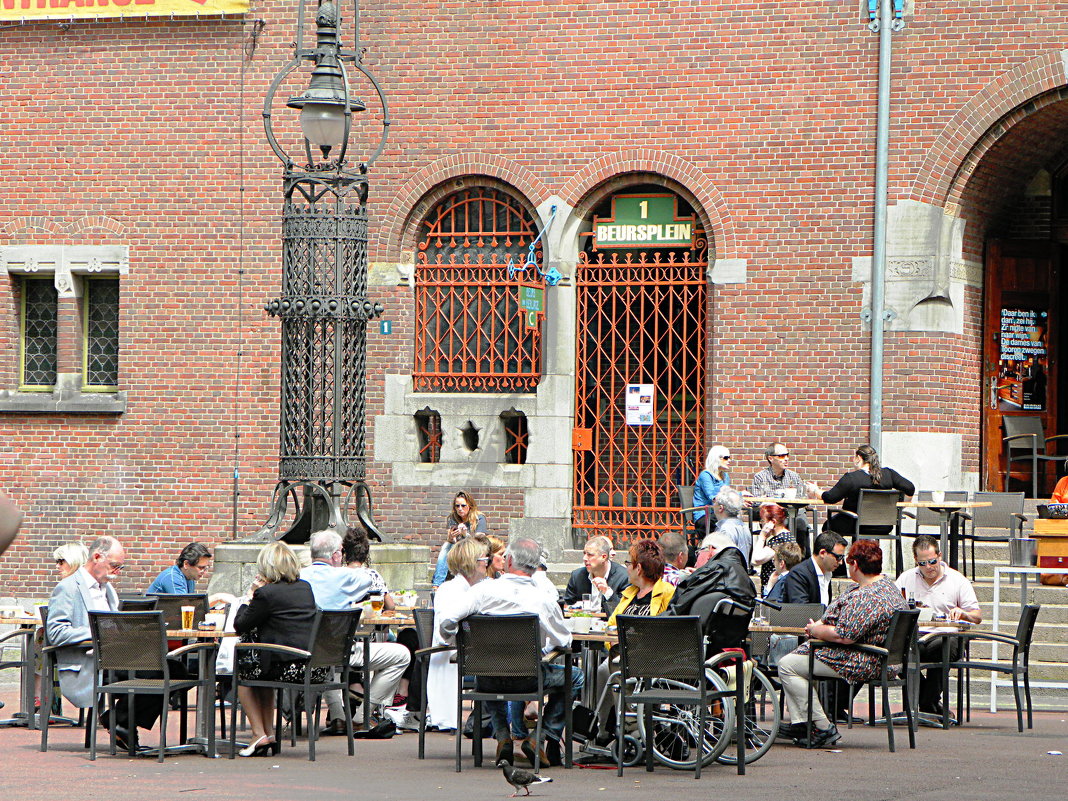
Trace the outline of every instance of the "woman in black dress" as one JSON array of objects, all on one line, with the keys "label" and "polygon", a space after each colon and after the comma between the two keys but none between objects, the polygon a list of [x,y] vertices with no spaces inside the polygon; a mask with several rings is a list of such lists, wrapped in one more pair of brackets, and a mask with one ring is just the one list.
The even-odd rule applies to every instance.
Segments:
[{"label": "woman in black dress", "polygon": [[[252,584],[252,598],[236,612],[234,626],[243,641],[277,644],[306,650],[310,648],[311,629],[316,612],[316,605],[311,585],[300,578],[300,565],[295,553],[283,542],[273,542],[262,549],[257,560],[258,574]],[[239,686],[238,694],[252,733],[250,744],[238,753],[243,757],[269,755],[273,744],[274,690],[269,688]],[[305,664],[304,660],[289,660],[267,651],[248,650],[242,653],[237,668],[242,679],[300,681],[304,678]],[[330,668],[313,668],[313,681],[326,681]]]},{"label": "woman in black dress", "polygon": [[[862,489],[896,489],[904,496],[912,496],[915,492],[914,484],[891,468],[881,466],[877,452],[869,445],[862,445],[856,449],[853,458],[854,469],[840,478],[834,487],[822,493],[821,498],[825,503],[834,504],[841,502],[843,509],[856,514]],[[845,514],[837,513],[828,518],[823,530],[832,530],[844,535],[853,535],[855,530],[855,519]],[[892,527],[880,526],[866,526],[861,529],[861,536],[875,536],[888,534]]]}]

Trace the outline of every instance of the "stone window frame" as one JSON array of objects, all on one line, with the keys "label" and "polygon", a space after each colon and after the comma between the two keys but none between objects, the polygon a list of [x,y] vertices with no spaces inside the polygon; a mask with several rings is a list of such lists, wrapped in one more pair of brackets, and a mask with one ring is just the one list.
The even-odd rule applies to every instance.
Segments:
[{"label": "stone window frame", "polygon": [[[122,414],[126,409],[126,392],[118,387],[85,387],[84,382],[84,312],[86,280],[95,277],[121,278],[129,272],[129,247],[125,245],[0,245],[0,274],[11,280],[52,277],[57,291],[60,342],[79,342],[78,352],[61,357],[55,387],[26,391],[16,388],[0,388],[0,413],[27,414]],[[21,334],[18,359],[21,358]],[[19,381],[23,377],[18,369]]]}]

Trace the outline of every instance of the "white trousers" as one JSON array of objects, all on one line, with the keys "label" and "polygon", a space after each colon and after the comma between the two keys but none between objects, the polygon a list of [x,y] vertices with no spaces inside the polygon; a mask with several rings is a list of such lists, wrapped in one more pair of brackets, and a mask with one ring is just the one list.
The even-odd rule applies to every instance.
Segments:
[{"label": "white trousers", "polygon": [[[807,719],[808,689],[810,681],[808,661],[808,654],[791,653],[780,658],[778,666],[779,677],[786,697],[786,701],[791,723],[806,723]],[[831,725],[818,699],[818,695],[814,692],[812,714],[814,728],[825,729]],[[813,664],[813,675],[819,678],[842,678],[837,672],[816,658]]]},{"label": "white trousers", "polygon": [[[369,687],[365,681],[365,692],[369,693],[370,701],[373,706],[387,706],[391,704],[405,670],[411,659],[410,653],[406,647],[397,643],[376,643],[372,642],[369,649],[370,659],[368,668],[371,675]],[[344,705],[341,693],[336,691],[325,693],[330,719],[340,718],[344,713]],[[352,667],[363,667],[364,648],[362,642],[356,642],[350,661]]]}]

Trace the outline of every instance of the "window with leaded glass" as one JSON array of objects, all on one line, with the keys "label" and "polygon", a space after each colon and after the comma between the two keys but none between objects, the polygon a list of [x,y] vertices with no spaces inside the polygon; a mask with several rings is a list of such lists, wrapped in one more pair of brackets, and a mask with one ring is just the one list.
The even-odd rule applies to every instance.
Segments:
[{"label": "window with leaded glass", "polygon": [[84,296],[84,339],[83,382],[85,387],[106,390],[116,388],[118,383],[119,331],[119,279],[93,278],[86,280]]},{"label": "window with leaded glass", "polygon": [[20,383],[25,390],[50,390],[56,383],[57,367],[58,297],[53,278],[43,279],[26,278],[21,281],[22,298],[21,311],[21,370]]},{"label": "window with leaded glass", "polygon": [[[521,281],[541,282],[536,265],[521,269],[531,258],[530,246],[539,235],[533,218],[521,202],[505,192],[487,187],[473,187],[453,192],[434,206],[421,225],[417,249],[414,389],[420,391],[499,392],[533,392],[541,378],[540,317],[523,311],[520,304]],[[536,246],[532,259],[540,264],[541,252]]]}]

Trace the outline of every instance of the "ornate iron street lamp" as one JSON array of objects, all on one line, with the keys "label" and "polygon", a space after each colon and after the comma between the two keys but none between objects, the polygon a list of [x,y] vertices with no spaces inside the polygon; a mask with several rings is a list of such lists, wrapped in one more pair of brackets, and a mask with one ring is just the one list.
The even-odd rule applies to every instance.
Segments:
[{"label": "ornate iron street lamp", "polygon": [[[371,516],[370,494],[366,484],[365,429],[366,332],[368,321],[380,316],[384,307],[367,299],[367,168],[384,149],[389,122],[386,98],[372,75],[362,66],[358,37],[359,4],[353,4],[353,49],[342,48],[342,14],[333,0],[322,0],[317,4],[315,49],[304,48],[305,0],[300,0],[295,57],[276,75],[265,98],[263,114],[266,139],[283,164],[282,288],[280,296],[266,304],[266,312],[281,319],[281,425],[279,471],[270,516],[252,540],[280,539],[292,543],[306,542],[311,533],[326,526],[342,529],[353,506],[373,537],[378,535]],[[349,157],[354,114],[366,111],[365,103],[350,94],[349,79],[352,72],[361,73],[379,96],[383,126],[376,150],[365,160],[354,164]],[[310,62],[314,64],[308,89],[286,101],[286,107],[299,110],[304,149],[299,160],[292,157],[275,135],[272,111],[276,93],[292,73]],[[297,515],[288,531],[279,531],[292,500]]]}]

